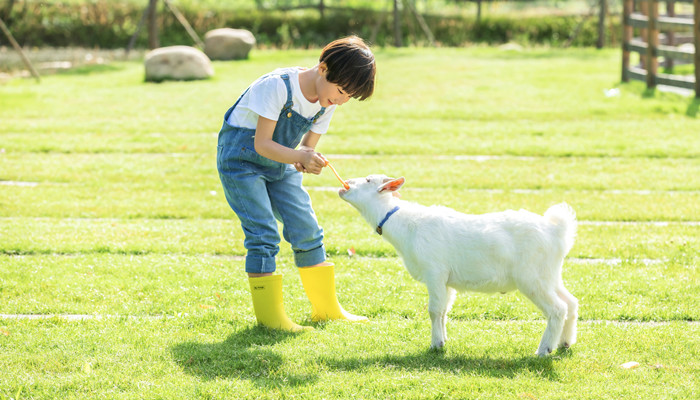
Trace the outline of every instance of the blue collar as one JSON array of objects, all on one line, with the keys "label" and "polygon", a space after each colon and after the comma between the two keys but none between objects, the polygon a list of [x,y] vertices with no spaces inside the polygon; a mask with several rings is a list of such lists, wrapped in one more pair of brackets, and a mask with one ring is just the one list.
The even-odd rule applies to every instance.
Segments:
[{"label": "blue collar", "polygon": [[399,206],[396,206],[386,214],[382,221],[377,225],[376,232],[380,235],[382,235],[382,227],[393,214],[397,212],[400,208]]}]

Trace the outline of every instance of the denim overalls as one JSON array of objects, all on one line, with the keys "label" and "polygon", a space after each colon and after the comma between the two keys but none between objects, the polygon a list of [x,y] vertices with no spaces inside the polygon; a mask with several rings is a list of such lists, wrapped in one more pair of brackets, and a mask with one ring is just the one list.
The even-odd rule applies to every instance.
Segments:
[{"label": "denim overalls", "polygon": [[[228,118],[247,90],[227,112],[218,137],[217,166],[227,201],[240,220],[245,236],[244,246],[247,250],[245,269],[249,273],[266,273],[276,271],[275,257],[278,253],[280,240],[276,220],[283,222],[283,233],[285,240],[291,243],[297,267],[311,266],[325,261],[326,257],[322,230],[319,226],[308,193],[302,186],[302,174],[295,169],[293,165],[276,162],[257,154],[254,147],[255,129],[235,127],[228,124]],[[313,124],[324,112],[325,107],[309,120],[293,110],[292,92],[288,74],[281,75],[287,90],[287,101],[280,113],[273,135],[273,141],[290,148],[295,148]]]}]

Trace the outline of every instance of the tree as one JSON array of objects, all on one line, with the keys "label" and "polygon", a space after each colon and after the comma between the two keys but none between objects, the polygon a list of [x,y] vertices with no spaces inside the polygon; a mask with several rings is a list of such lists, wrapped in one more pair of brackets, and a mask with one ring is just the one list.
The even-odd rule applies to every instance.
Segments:
[{"label": "tree", "polygon": [[4,20],[5,21],[7,25],[11,25],[10,16],[12,10],[15,2],[17,0],[5,0],[3,4],[3,6],[0,10],[0,19]]}]

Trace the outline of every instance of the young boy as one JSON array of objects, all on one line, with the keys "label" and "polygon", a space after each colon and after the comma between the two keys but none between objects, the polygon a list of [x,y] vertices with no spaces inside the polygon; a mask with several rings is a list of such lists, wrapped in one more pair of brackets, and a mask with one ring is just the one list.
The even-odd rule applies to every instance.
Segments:
[{"label": "young boy", "polygon": [[359,321],[367,319],[346,312],[338,302],[335,289],[333,264],[326,261],[322,230],[319,226],[308,194],[302,186],[301,172],[319,174],[327,161],[315,148],[322,134],[326,133],[335,108],[353,98],[364,100],[373,94],[376,65],[371,49],[359,37],[351,36],[331,42],[322,51],[318,64],[310,70],[298,67],[278,69],[256,80],[226,113],[218,139],[217,166],[228,203],[239,218],[245,235],[244,245],[247,250],[245,268],[248,275],[256,318],[261,325],[291,331],[299,331],[313,328],[297,325],[288,318],[283,308],[281,275],[273,275],[280,240],[276,220],[282,221],[284,239],[291,243],[304,288],[313,308],[312,320],[341,319]]}]

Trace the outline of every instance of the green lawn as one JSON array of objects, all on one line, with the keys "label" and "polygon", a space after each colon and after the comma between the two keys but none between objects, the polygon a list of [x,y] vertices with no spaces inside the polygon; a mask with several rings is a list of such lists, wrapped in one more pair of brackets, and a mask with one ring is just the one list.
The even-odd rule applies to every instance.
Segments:
[{"label": "green lawn", "polygon": [[[641,82],[619,85],[619,51],[529,49],[519,53],[478,47],[463,49],[377,49],[379,75],[374,98],[341,106],[319,147],[345,179],[376,173],[407,177],[402,198],[426,204],[442,204],[470,214],[525,208],[538,213],[563,200],[575,208],[580,222],[577,241],[564,265],[564,283],[580,301],[578,344],[542,360],[533,355],[546,323],[537,309],[519,293],[488,295],[466,293],[458,296],[447,327],[450,339],[444,352],[428,352],[430,328],[425,287],[411,279],[394,251],[335,193],[340,186],[330,171],[304,177],[326,236],[326,248],[337,269],[338,294],[346,310],[370,317],[370,324],[310,323],[310,310],[287,244],[283,242],[278,266],[284,277],[285,308],[293,320],[317,327],[313,332],[294,335],[257,328],[243,267],[245,251],[239,224],[223,197],[215,165],[216,136],[224,113],[250,81],[280,65],[314,66],[318,50],[254,51],[248,61],[214,63],[216,77],[207,81],[146,84],[141,63],[115,63],[42,78],[42,82],[15,80],[0,86],[0,372],[0,399],[170,398],[563,399],[692,399],[700,397],[700,252],[700,102],[690,97],[645,90]],[[631,370],[619,367],[630,360],[640,364]],[[605,97],[610,88],[620,88],[620,96]]]}]

